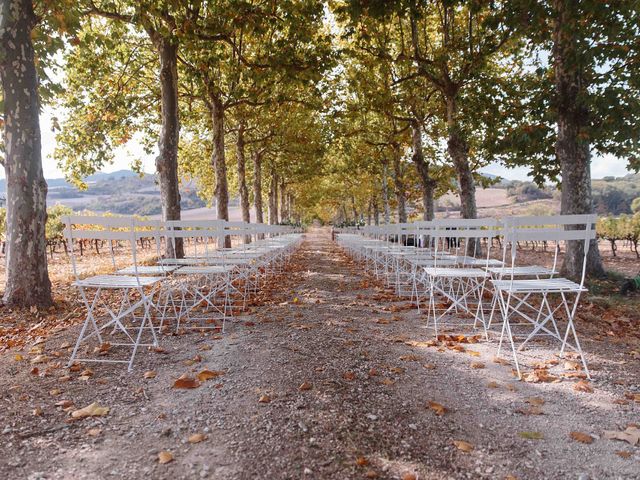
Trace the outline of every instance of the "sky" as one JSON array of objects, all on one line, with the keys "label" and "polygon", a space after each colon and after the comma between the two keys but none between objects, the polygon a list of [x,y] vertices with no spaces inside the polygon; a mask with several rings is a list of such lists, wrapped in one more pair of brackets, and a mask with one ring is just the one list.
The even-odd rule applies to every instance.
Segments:
[{"label": "sky", "polygon": [[[51,129],[51,119],[54,113],[51,109],[45,108],[41,116],[43,167],[45,178],[62,178],[63,174],[51,156],[55,147],[55,135]],[[129,169],[135,158],[142,158],[143,171],[150,173],[155,171],[154,154],[146,155],[140,145],[131,142],[126,148],[122,148],[117,152],[115,162],[101,171],[108,172]],[[623,176],[630,172],[626,169],[627,161],[613,156],[595,156],[592,160],[592,177],[597,179],[607,176]],[[526,168],[508,169],[497,163],[486,167],[481,171],[502,177],[509,180],[528,180]],[[0,168],[0,178],[4,178],[4,171]]]}]

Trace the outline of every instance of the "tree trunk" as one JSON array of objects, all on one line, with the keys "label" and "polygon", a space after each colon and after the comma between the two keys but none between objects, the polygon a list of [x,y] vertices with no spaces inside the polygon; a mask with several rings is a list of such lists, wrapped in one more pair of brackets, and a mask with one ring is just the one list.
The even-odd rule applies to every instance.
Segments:
[{"label": "tree trunk", "polygon": [[257,149],[253,154],[252,158],[254,170],[253,184],[254,196],[254,205],[256,212],[256,223],[264,223],[263,214],[262,191],[262,158],[263,152]]},{"label": "tree trunk", "polygon": [[393,173],[394,187],[397,204],[398,214],[398,223],[406,223],[407,221],[405,188],[402,176],[402,172],[400,162],[401,158],[400,145],[396,143],[393,147]]},{"label": "tree trunk", "polygon": [[269,200],[269,224],[274,225],[278,224],[278,177],[274,169],[273,171],[272,169],[270,181]]},{"label": "tree trunk", "polygon": [[[221,98],[214,88],[210,88],[209,93],[209,106],[211,114],[212,126],[212,142],[213,146],[212,159],[212,166],[214,169],[216,177],[216,184],[214,192],[216,200],[217,218],[223,220],[229,220],[228,207],[229,198],[226,166],[224,136],[224,107]],[[230,237],[224,237],[224,247],[228,249],[231,245],[231,241]]]},{"label": "tree trunk", "polygon": [[3,300],[6,305],[13,307],[48,307],[52,304],[51,285],[48,275],[45,230],[47,185],[42,173],[41,140],[39,117],[38,80],[34,60],[34,51],[31,39],[31,32],[36,23],[31,0],[16,0],[11,2],[5,1],[0,4],[0,75],[3,90],[5,131],[4,136],[6,154],[4,162],[7,187],[6,235],[6,286]]},{"label": "tree trunk", "polygon": [[[245,222],[250,223],[250,209],[249,194],[246,182],[246,168],[244,130],[245,132],[245,124],[243,118],[239,121],[236,142],[236,149],[237,167],[238,185],[242,215],[242,220]],[[251,243],[251,236],[247,235],[244,238],[244,243]]]},{"label": "tree trunk", "polygon": [[[177,46],[169,39],[160,36],[156,44],[160,59],[161,122],[161,127],[159,141],[159,153],[155,161],[160,190],[163,220],[180,220],[181,214],[178,172],[178,149],[180,124],[179,120],[178,97]],[[175,238],[175,253],[173,242],[167,242],[166,248],[168,257],[184,258],[183,238]]]},{"label": "tree trunk", "polygon": [[457,174],[461,207],[461,218],[473,219],[477,217],[477,211],[475,193],[475,185],[471,169],[468,158],[469,148],[467,143],[464,138],[457,120],[457,105],[454,97],[448,97],[447,102],[448,151]]},{"label": "tree trunk", "polygon": [[412,160],[415,165],[419,175],[422,189],[423,205],[423,219],[429,221],[434,219],[435,209],[434,201],[435,181],[430,178],[429,165],[425,160],[422,145],[422,130],[419,122],[415,119],[412,123],[412,147],[413,149]]},{"label": "tree trunk", "polygon": [[[557,137],[555,151],[562,175],[561,194],[561,214],[585,214],[594,212],[592,199],[590,166],[590,147],[588,138],[584,130],[588,123],[588,109],[582,99],[587,93],[587,86],[583,82],[577,51],[576,22],[580,20],[576,15],[576,4],[571,0],[554,0],[556,18],[553,35],[554,46],[553,51],[557,113]],[[584,242],[570,241],[567,245],[561,274],[570,278],[579,279],[582,273],[584,254]],[[596,240],[591,242],[588,254],[586,268],[588,276],[601,276],[605,274]]]},{"label": "tree trunk", "polygon": [[389,195],[388,188],[387,171],[388,167],[386,161],[383,166],[382,187],[383,206],[384,212],[384,218],[385,224],[390,224],[390,214]]},{"label": "tree trunk", "polygon": [[280,216],[282,224],[288,222],[288,214],[286,202],[287,196],[286,186],[285,179],[281,177],[280,184],[280,189],[279,193],[280,199]]},{"label": "tree trunk", "polygon": [[373,211],[374,223],[377,227],[379,225],[380,217],[378,199],[374,197],[372,201],[373,207]]}]

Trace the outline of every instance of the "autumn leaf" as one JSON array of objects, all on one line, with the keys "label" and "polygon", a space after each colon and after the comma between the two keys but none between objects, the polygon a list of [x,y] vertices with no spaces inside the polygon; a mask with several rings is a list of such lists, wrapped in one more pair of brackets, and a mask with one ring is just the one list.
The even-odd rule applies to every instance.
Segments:
[{"label": "autumn leaf", "polygon": [[306,381],[304,382],[297,388],[301,391],[307,391],[312,389],[313,387],[311,383]]},{"label": "autumn leaf", "polygon": [[543,398],[539,397],[531,397],[526,399],[526,402],[530,404],[531,405],[537,406],[541,406],[545,404],[545,400]]},{"label": "autumn leaf", "polygon": [[104,416],[108,414],[111,409],[108,407],[103,407],[95,402],[81,409],[72,412],[71,414],[72,418],[76,419],[80,419],[88,417],[97,416]]},{"label": "autumn leaf", "polygon": [[416,474],[409,472],[402,474],[402,480],[417,480],[417,478]]},{"label": "autumn leaf", "polygon": [[604,431],[603,434],[604,438],[616,440],[625,441],[634,446],[640,443],[640,429],[634,426],[629,426],[623,431]]},{"label": "autumn leaf", "polygon": [[488,388],[498,388],[499,386],[499,384],[495,381],[489,381],[487,385]]},{"label": "autumn leaf", "polygon": [[356,459],[356,464],[359,466],[365,466],[369,464],[369,462],[367,458],[363,456],[361,456]]},{"label": "autumn leaf", "polygon": [[541,415],[544,413],[541,407],[537,406],[529,406],[531,407],[523,408],[519,408],[515,410],[515,412],[524,415]]},{"label": "autumn leaf", "polygon": [[466,441],[462,440],[454,440],[453,443],[458,449],[466,453],[468,453],[474,450],[474,446],[470,443]]},{"label": "autumn leaf", "polygon": [[180,389],[191,389],[196,388],[200,386],[198,380],[185,374],[177,379],[173,384],[173,388]]},{"label": "autumn leaf", "polygon": [[476,369],[481,369],[485,368],[485,364],[481,362],[472,362],[471,364],[471,368]]},{"label": "autumn leaf", "polygon": [[95,427],[96,428],[91,428],[87,430],[87,434],[92,437],[96,437],[100,435],[102,433],[102,429]]},{"label": "autumn leaf", "polygon": [[172,454],[168,451],[162,451],[158,454],[158,458],[159,464],[166,464],[174,460],[174,458]]},{"label": "autumn leaf", "polygon": [[445,414],[448,410],[448,409],[439,403],[433,401],[429,401],[428,403],[428,407],[432,410],[439,416],[441,416]]},{"label": "autumn leaf", "polygon": [[260,397],[258,401],[260,403],[270,403],[271,401],[271,397],[268,395],[265,394],[261,396]]},{"label": "autumn leaf", "polygon": [[342,378],[349,381],[355,380],[356,376],[354,372],[349,371],[344,373],[343,372]]},{"label": "autumn leaf", "polygon": [[194,444],[199,443],[203,441],[207,438],[204,434],[201,433],[197,433],[192,435],[188,438],[188,442],[192,444]]},{"label": "autumn leaf", "polygon": [[493,357],[492,361],[495,363],[502,365],[508,365],[511,363],[507,360],[499,357]]},{"label": "autumn leaf", "polygon": [[143,375],[144,378],[147,379],[152,379],[156,377],[157,375],[156,371],[150,370],[152,371],[146,371]]},{"label": "autumn leaf", "polygon": [[206,381],[210,379],[216,378],[222,375],[224,375],[224,371],[214,371],[206,369],[203,370],[197,374],[197,379],[202,382]]},{"label": "autumn leaf", "polygon": [[47,355],[41,354],[42,355],[38,355],[32,359],[31,359],[30,363],[33,364],[38,364],[46,362],[48,359]]},{"label": "autumn leaf", "polygon": [[631,452],[625,451],[616,451],[615,454],[622,458],[627,459],[631,457]]},{"label": "autumn leaf", "polygon": [[587,444],[591,444],[594,440],[594,439],[591,435],[576,431],[572,431],[571,433],[570,431],[570,437],[574,440],[581,443]]},{"label": "autumn leaf", "polygon": [[593,388],[588,381],[584,380],[580,380],[574,385],[573,389],[580,392],[589,393],[593,393]]}]

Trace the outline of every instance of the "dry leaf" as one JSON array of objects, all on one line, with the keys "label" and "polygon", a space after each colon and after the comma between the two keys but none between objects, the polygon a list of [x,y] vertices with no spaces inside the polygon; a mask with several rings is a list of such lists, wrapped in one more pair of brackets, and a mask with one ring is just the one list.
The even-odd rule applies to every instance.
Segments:
[{"label": "dry leaf", "polygon": [[432,410],[439,416],[441,416],[445,414],[448,410],[447,408],[437,402],[429,401],[428,403],[428,407]]},{"label": "dry leaf", "polygon": [[211,379],[216,378],[222,375],[224,375],[225,371],[214,371],[205,369],[198,373],[197,377],[199,381],[203,382],[208,380]]},{"label": "dry leaf", "polygon": [[539,397],[531,397],[527,399],[525,401],[531,405],[537,406],[541,406],[545,404],[545,400],[543,398]]},{"label": "dry leaf", "polygon": [[350,371],[346,372],[342,375],[343,379],[350,381],[354,380],[356,377],[355,373],[354,373]]},{"label": "dry leaf", "polygon": [[604,431],[603,434],[604,438],[625,441],[634,446],[640,442],[640,429],[634,426],[629,426],[623,431]]},{"label": "dry leaf", "polygon": [[176,380],[173,385],[173,388],[182,389],[191,389],[199,387],[200,383],[194,377],[190,377],[185,374]]},{"label": "dry leaf", "polygon": [[74,402],[70,400],[62,400],[55,403],[55,406],[60,407],[63,409],[66,409],[72,406],[73,406]]},{"label": "dry leaf", "polygon": [[369,470],[365,473],[365,477],[370,479],[374,479],[378,477],[378,474],[373,470]]},{"label": "dry leaf", "polygon": [[387,378],[383,378],[385,379],[381,380],[381,383],[388,386],[395,384],[395,381],[391,379]]},{"label": "dry leaf", "polygon": [[537,368],[532,372],[523,374],[522,377],[525,382],[534,383],[547,382],[545,383],[553,382],[560,379],[558,377],[549,373],[547,369],[543,368]]},{"label": "dry leaf", "polygon": [[95,402],[81,409],[72,412],[71,414],[72,418],[79,419],[94,416],[103,416],[108,414],[111,408],[107,407],[102,407],[97,403]]},{"label": "dry leaf", "polygon": [[508,365],[511,363],[507,360],[503,359],[499,357],[493,357],[493,362],[499,364],[504,365]]},{"label": "dry leaf", "polygon": [[471,350],[467,350],[467,352],[468,354],[473,356],[478,357],[481,355],[480,352]]},{"label": "dry leaf", "polygon": [[481,369],[485,368],[485,364],[481,362],[472,362],[471,364],[471,368],[476,369]]},{"label": "dry leaf", "polygon": [[15,354],[14,356],[14,360],[17,361],[23,361],[24,359],[24,357],[20,354]]},{"label": "dry leaf", "polygon": [[594,440],[594,439],[591,435],[581,432],[573,431],[569,433],[572,439],[581,443],[587,444],[591,444]]},{"label": "dry leaf", "polygon": [[615,454],[622,458],[627,459],[631,457],[631,452],[625,451],[616,451]]},{"label": "dry leaf", "polygon": [[363,456],[356,458],[356,464],[359,466],[365,466],[369,464],[369,462],[367,458]]},{"label": "dry leaf", "polygon": [[300,385],[298,389],[301,391],[307,391],[312,389],[313,387],[311,383],[306,381]]},{"label": "dry leaf", "polygon": [[95,437],[101,434],[102,430],[101,429],[96,427],[97,428],[91,428],[87,430],[87,434],[90,436]]},{"label": "dry leaf", "polygon": [[458,449],[466,453],[468,453],[474,450],[474,446],[470,443],[462,440],[454,440],[453,443]]},{"label": "dry leaf", "polygon": [[146,371],[143,375],[144,378],[147,379],[151,379],[156,378],[157,374],[157,372],[152,370],[150,371]]},{"label": "dry leaf", "polygon": [[48,357],[46,355],[42,354],[43,355],[38,355],[32,359],[31,359],[30,363],[33,364],[37,364],[46,362],[48,359]]},{"label": "dry leaf", "polygon": [[166,451],[162,451],[158,454],[158,458],[159,464],[166,464],[170,462],[174,459],[172,454],[170,452]]},{"label": "dry leaf", "polygon": [[515,410],[515,412],[524,415],[541,415],[544,413],[540,406],[531,406],[527,408],[519,408]]},{"label": "dry leaf", "polygon": [[197,433],[192,435],[188,438],[188,442],[194,444],[199,443],[203,441],[207,438],[205,434],[199,433]]},{"label": "dry leaf", "polygon": [[42,416],[43,412],[42,408],[39,406],[37,406],[32,412],[33,415],[36,416]]},{"label": "dry leaf", "polygon": [[573,386],[574,390],[587,393],[593,393],[593,389],[589,382],[585,380],[580,380]]},{"label": "dry leaf", "polygon": [[270,396],[265,394],[260,397],[258,401],[260,402],[258,403],[269,403],[271,402],[271,398]]},{"label": "dry leaf", "polygon": [[404,474],[401,476],[402,480],[417,480],[417,476],[413,473],[408,472]]},{"label": "dry leaf", "polygon": [[424,364],[423,367],[424,368],[428,370],[432,370],[436,368],[437,367],[433,364]]},{"label": "dry leaf", "polygon": [[490,381],[487,385],[488,388],[498,388],[499,386],[499,384],[495,381]]}]

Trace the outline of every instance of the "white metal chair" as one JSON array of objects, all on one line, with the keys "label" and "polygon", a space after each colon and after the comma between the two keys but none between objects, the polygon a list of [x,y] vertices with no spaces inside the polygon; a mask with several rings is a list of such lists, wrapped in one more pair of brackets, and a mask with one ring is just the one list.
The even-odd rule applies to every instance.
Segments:
[{"label": "white metal chair", "polygon": [[[157,346],[158,343],[151,317],[152,298],[163,277],[151,276],[143,276],[138,273],[137,241],[145,234],[136,230],[134,218],[75,216],[66,216],[65,220],[65,235],[70,246],[70,256],[76,285],[87,311],[87,315],[78,337],[69,362],[71,364],[76,361],[87,362],[126,363],[130,371],[139,346]],[[93,275],[83,278],[78,267],[75,255],[75,243],[86,239],[109,242],[114,270],[116,265],[113,249],[114,243],[123,244],[131,256],[131,274],[105,274]],[[100,358],[90,358],[86,356],[79,357],[80,346],[92,340],[96,341],[98,352],[105,353],[112,347],[129,347],[132,351],[127,359],[112,358],[111,353]],[[117,310],[104,297],[105,292],[120,291],[120,301]],[[142,343],[142,335],[145,330],[150,331],[152,343]],[[99,308],[107,314],[101,318],[97,313]]]},{"label": "white metal chair", "polygon": [[[562,215],[556,216],[522,217],[511,217],[504,219],[505,228],[504,233],[505,244],[510,246],[510,269],[501,278],[492,280],[499,304],[502,318],[502,329],[498,355],[505,337],[509,341],[518,375],[521,376],[517,352],[537,336],[542,335],[558,340],[561,344],[560,354],[568,347],[576,351],[580,357],[586,375],[590,378],[588,367],[574,325],[575,315],[582,293],[587,291],[584,285],[588,252],[591,241],[596,238],[595,224],[597,219],[596,215]],[[554,276],[545,278],[523,279],[519,276],[516,264],[518,250],[517,246],[519,241],[543,241],[556,243],[556,254],[561,245],[570,242],[579,242],[583,244],[583,257],[581,278],[577,281]],[[531,329],[517,347],[514,338],[513,326],[518,320],[527,322]],[[560,316],[565,316],[566,326],[562,334],[559,324]]]}]

